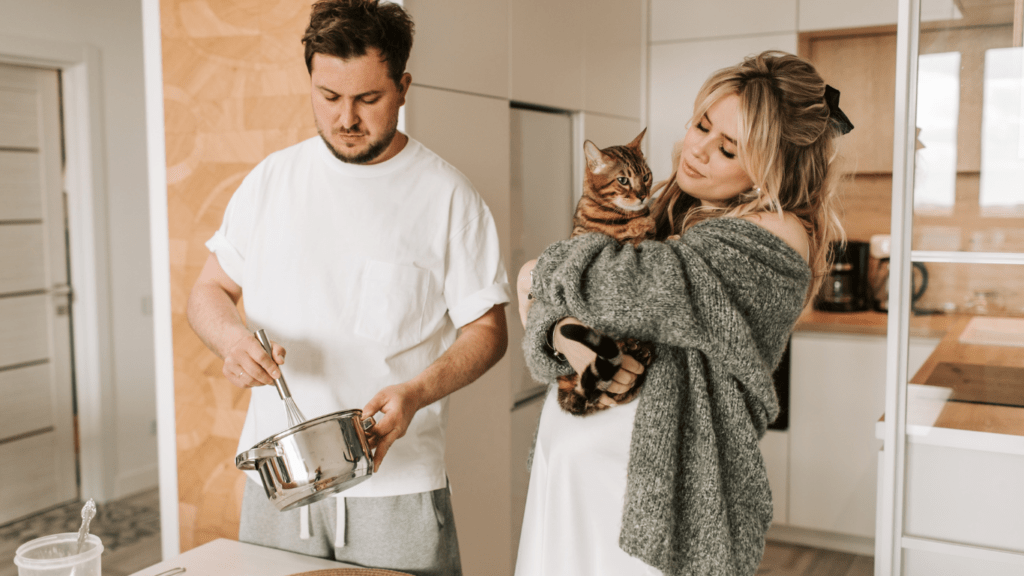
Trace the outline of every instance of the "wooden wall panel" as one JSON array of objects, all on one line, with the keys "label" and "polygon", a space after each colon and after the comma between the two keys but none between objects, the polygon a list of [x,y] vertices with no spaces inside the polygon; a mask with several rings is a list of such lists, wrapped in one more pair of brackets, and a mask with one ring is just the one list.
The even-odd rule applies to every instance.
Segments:
[{"label": "wooden wall panel", "polygon": [[[842,218],[849,240],[869,241],[871,235],[888,233],[891,225],[893,114],[895,91],[895,29],[877,28],[801,35],[801,53],[817,66],[824,79],[842,91],[841,104],[857,128],[841,142],[844,169],[852,174],[841,192]],[[980,209],[979,198],[984,57],[987,50],[1011,45],[1011,25],[1001,23],[981,26],[964,25],[956,28],[930,27],[921,34],[921,53],[961,52],[961,86],[957,143],[957,170],[954,205],[946,209],[915,209],[913,246],[914,250],[1024,252],[1024,229],[1021,210],[1008,209],[996,214]],[[929,309],[973,309],[980,293],[987,293],[989,314],[1024,315],[1024,292],[1020,291],[1017,271],[1004,266],[928,264],[929,286],[917,307]]]},{"label": "wooden wall panel", "polygon": [[189,327],[186,316],[187,297],[209,253],[203,244],[219,226],[226,203],[244,176],[267,154],[315,135],[309,101],[309,85],[300,38],[308,22],[310,0],[162,0],[161,7],[164,77],[170,249],[181,549],[185,551],[219,537],[236,539],[244,477],[234,466],[236,447],[249,399],[249,392],[236,389],[221,376],[221,361],[206,349]]},{"label": "wooden wall panel", "polygon": [[807,51],[803,55],[814,64],[825,81],[840,91],[840,105],[856,128],[842,139],[842,151],[853,171],[860,173],[891,173],[895,91],[896,35],[894,28],[890,31],[833,36],[812,37],[801,46]]}]

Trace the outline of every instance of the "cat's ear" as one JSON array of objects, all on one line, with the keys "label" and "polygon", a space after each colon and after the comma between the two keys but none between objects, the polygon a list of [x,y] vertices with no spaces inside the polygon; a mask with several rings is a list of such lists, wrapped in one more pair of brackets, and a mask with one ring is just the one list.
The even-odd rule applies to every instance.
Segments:
[{"label": "cat's ear", "polygon": [[605,155],[593,142],[586,140],[584,144],[584,150],[587,161],[588,168],[592,171],[600,171],[605,167],[608,162],[608,158]]},{"label": "cat's ear", "polygon": [[642,140],[645,135],[647,127],[645,127],[637,137],[631,142],[627,146],[639,152],[641,151],[641,144]]}]

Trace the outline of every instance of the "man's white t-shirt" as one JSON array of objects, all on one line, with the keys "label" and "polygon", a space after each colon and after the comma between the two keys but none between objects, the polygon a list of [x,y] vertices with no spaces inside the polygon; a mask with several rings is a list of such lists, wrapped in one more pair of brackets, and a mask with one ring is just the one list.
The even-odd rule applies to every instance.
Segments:
[{"label": "man's white t-shirt", "polygon": [[[456,339],[456,330],[511,298],[492,214],[464,175],[412,138],[398,155],[378,165],[352,165],[337,160],[318,136],[271,155],[252,170],[230,200],[221,227],[207,243],[225,273],[242,288],[247,324],[254,330],[260,328],[288,351],[282,370],[296,404],[307,418],[364,406],[381,388],[410,380],[440,356]],[[434,490],[446,486],[444,459],[447,397],[417,412],[405,436],[392,445],[378,472],[370,479],[344,492],[345,496],[392,496]],[[273,385],[254,388],[238,447],[239,453],[288,428],[285,407]]]}]

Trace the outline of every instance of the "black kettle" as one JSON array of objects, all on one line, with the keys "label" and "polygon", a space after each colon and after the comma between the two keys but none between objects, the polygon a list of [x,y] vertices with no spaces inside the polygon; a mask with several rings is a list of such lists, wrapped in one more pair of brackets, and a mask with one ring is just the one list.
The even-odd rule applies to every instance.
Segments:
[{"label": "black kettle", "polygon": [[[874,311],[888,312],[889,286],[889,272],[890,258],[880,258],[874,275],[875,280],[872,292],[872,300]],[[928,285],[928,270],[923,262],[912,262],[912,281],[911,310],[917,312],[916,304],[923,295]]]}]

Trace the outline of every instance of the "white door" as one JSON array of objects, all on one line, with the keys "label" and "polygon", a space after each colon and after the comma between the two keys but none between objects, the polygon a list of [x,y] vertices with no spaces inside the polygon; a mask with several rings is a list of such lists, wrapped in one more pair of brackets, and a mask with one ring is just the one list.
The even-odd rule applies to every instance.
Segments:
[{"label": "white door", "polygon": [[[512,263],[508,273],[513,286],[520,267],[527,261],[537,257],[553,242],[568,238],[571,232],[575,198],[580,194],[573,189],[573,118],[568,112],[549,112],[513,107],[510,116],[511,163]],[[547,387],[532,380],[520,351],[523,334],[517,307],[509,307],[509,355],[514,376],[512,426],[512,557],[516,557],[525,507],[529,475],[526,465]]]},{"label": "white door", "polygon": [[76,499],[77,491],[68,277],[63,199],[59,80],[58,71],[0,65],[0,463],[0,524]]}]

